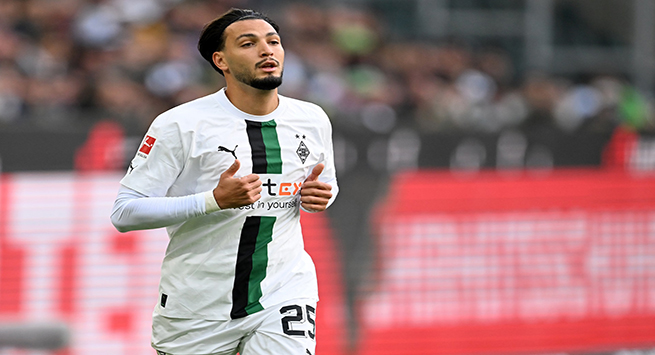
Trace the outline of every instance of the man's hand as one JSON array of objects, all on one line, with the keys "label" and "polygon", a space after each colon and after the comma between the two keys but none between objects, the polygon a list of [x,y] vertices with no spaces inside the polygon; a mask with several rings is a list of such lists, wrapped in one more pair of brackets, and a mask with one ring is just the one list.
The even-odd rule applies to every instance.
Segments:
[{"label": "man's hand", "polygon": [[252,204],[261,198],[262,184],[258,175],[252,174],[239,178],[234,177],[240,166],[239,160],[235,160],[234,162],[226,171],[221,174],[219,182],[217,186],[213,191],[214,198],[221,209],[236,208]]},{"label": "man's hand", "polygon": [[329,184],[318,181],[318,177],[322,172],[324,168],[324,164],[322,163],[315,166],[310,174],[302,185],[300,193],[301,195],[301,204],[304,209],[311,211],[324,211],[327,207],[329,200],[332,196],[331,189],[333,188]]}]

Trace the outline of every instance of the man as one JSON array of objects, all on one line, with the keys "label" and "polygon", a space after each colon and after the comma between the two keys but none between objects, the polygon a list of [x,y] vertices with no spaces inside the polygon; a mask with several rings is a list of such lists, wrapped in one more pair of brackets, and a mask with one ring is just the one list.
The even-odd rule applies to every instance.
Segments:
[{"label": "man", "polygon": [[315,321],[318,296],[315,268],[303,245],[300,223],[300,209],[313,212],[326,210],[338,193],[333,157],[330,122],[324,111],[315,105],[278,95],[277,88],[282,82],[284,56],[277,25],[262,14],[249,10],[233,9],[205,26],[198,44],[199,52],[226,79],[226,88],[172,109],[155,118],[122,182],[112,213],[112,221],[119,231],[166,227],[170,238],[163,264],[157,304],[153,313],[152,345],[161,354],[237,354],[313,354],[315,349]]}]

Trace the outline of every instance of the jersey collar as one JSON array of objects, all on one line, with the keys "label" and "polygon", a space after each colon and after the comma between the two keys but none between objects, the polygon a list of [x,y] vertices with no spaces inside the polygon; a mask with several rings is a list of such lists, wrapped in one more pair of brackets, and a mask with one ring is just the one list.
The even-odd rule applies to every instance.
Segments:
[{"label": "jersey collar", "polygon": [[254,115],[246,113],[240,110],[230,102],[225,93],[225,88],[223,88],[214,95],[218,101],[221,106],[228,112],[232,115],[248,120],[252,121],[263,122],[274,120],[279,117],[285,111],[287,102],[285,97],[278,95],[279,100],[279,104],[277,108],[272,112],[266,115]]}]

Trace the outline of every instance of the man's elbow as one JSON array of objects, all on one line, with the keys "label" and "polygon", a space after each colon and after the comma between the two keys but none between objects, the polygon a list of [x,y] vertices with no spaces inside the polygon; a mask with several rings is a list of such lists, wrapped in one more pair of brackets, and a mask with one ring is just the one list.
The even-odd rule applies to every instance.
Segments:
[{"label": "man's elbow", "polygon": [[128,232],[133,230],[130,225],[126,224],[124,220],[120,218],[121,213],[118,211],[114,211],[111,216],[111,222],[116,229],[120,232],[123,233]]}]

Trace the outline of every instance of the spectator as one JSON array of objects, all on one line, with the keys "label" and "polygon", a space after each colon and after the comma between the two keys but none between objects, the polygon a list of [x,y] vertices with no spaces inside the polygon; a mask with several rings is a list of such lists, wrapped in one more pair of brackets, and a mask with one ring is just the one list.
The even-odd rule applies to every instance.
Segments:
[{"label": "spectator", "polygon": [[[570,82],[544,74],[527,73],[523,79],[507,52],[497,47],[476,49],[455,41],[444,43],[396,40],[369,10],[336,7],[327,9],[306,4],[292,3],[280,9],[285,26],[285,44],[288,54],[287,76],[280,92],[321,104],[332,116],[337,130],[341,127],[362,129],[378,133],[388,132],[398,125],[428,131],[453,130],[495,132],[519,126],[529,130],[544,126],[566,131],[610,129],[618,123],[640,130],[652,129],[654,120],[651,99],[628,84],[612,77],[593,78],[584,83]],[[58,124],[63,120],[88,124],[109,118],[121,123],[129,134],[140,134],[157,113],[194,97],[204,95],[219,84],[200,64],[193,40],[206,22],[233,6],[243,6],[246,0],[199,1],[157,0],[132,1],[126,0],[3,0],[0,6],[0,121],[4,124]]]}]

